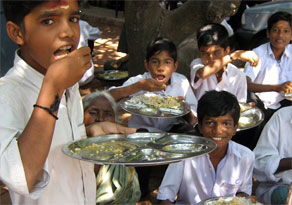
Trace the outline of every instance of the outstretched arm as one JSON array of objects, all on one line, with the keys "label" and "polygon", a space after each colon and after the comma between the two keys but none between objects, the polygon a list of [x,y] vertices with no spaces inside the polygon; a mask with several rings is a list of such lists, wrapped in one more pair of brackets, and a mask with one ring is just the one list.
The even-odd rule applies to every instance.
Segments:
[{"label": "outstretched arm", "polygon": [[253,83],[251,79],[248,77],[246,77],[247,79],[248,90],[254,92],[269,92],[273,91],[277,92],[290,93],[292,90],[292,82],[290,81],[285,82],[281,84],[261,84]]},{"label": "outstretched arm", "polygon": [[133,84],[126,86],[113,89],[108,92],[113,96],[113,97],[116,101],[129,96],[138,92],[142,90],[149,91],[158,91],[162,90],[166,88],[166,85],[160,83],[154,79],[152,78],[148,78],[150,79],[144,79],[137,82]]},{"label": "outstretched arm", "polygon": [[[55,126],[56,120],[50,113],[43,109],[38,107],[35,107],[29,120],[18,140],[18,144],[26,179],[29,191],[31,191],[36,181],[42,170],[50,149]],[[90,49],[87,47],[83,47],[72,52],[65,57],[58,60],[49,66],[45,76],[43,82],[36,104],[45,107],[50,108],[56,97],[61,98],[65,89],[73,85],[78,82],[85,72],[90,66]],[[57,115],[57,111],[56,111],[52,114]]]}]

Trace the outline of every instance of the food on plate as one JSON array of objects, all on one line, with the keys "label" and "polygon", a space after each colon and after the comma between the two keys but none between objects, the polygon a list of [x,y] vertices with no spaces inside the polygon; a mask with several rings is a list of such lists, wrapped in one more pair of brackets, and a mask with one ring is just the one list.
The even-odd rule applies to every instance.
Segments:
[{"label": "food on plate", "polygon": [[252,204],[250,200],[243,197],[219,197],[219,198],[208,200],[203,204],[205,205],[247,205]]},{"label": "food on plate", "polygon": [[254,122],[253,118],[252,117],[242,116],[239,118],[239,126],[245,127],[248,126],[252,125]]},{"label": "food on plate", "polygon": [[101,78],[109,80],[115,80],[122,79],[128,77],[128,71],[122,71],[115,70],[111,71],[104,71],[104,73],[100,73],[97,75]]},{"label": "food on plate", "polygon": [[163,108],[180,109],[182,106],[181,101],[172,96],[167,96],[159,95],[152,93],[144,93],[146,94],[138,95],[134,96],[129,99],[129,102],[134,103],[143,103],[149,106],[152,106],[156,108]]},{"label": "food on plate", "polygon": [[75,154],[79,154],[84,157],[91,158],[93,158],[101,160],[107,160],[113,158],[118,158],[123,157],[123,153],[130,150],[130,151],[134,151],[137,147],[134,145],[128,142],[117,140],[109,140],[111,141],[96,143],[92,143],[82,147],[77,147],[71,150],[71,152]]}]

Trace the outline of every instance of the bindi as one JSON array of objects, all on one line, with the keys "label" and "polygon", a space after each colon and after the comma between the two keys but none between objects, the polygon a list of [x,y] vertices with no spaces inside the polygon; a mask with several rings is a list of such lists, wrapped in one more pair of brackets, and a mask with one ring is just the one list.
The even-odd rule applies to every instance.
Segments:
[{"label": "bindi", "polygon": [[45,8],[49,10],[54,10],[59,8],[66,9],[69,7],[69,3],[68,0],[60,0],[62,1],[58,1],[50,2],[50,4]]}]

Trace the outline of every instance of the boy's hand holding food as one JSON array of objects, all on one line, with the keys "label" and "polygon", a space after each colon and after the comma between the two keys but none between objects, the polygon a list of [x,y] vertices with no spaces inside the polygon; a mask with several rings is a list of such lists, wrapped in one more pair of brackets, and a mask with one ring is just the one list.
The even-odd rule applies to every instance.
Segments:
[{"label": "boy's hand holding food", "polygon": [[251,66],[257,66],[258,62],[259,62],[259,58],[255,52],[253,51],[238,50],[234,52],[229,56],[231,56],[233,60],[239,60],[246,61],[250,62]]},{"label": "boy's hand holding food", "polygon": [[57,60],[49,66],[44,79],[44,83],[48,82],[53,83],[53,86],[59,90],[64,90],[69,87],[73,86],[74,84],[80,80],[88,68],[89,69],[91,66],[90,60],[91,58],[90,51],[90,47],[82,47],[78,49],[73,51],[67,55]]},{"label": "boy's hand holding food", "polygon": [[156,80],[152,78],[148,78],[150,79],[141,80],[142,86],[143,86],[143,90],[150,91],[159,91],[164,90],[166,89],[166,85],[165,83],[161,83]]},{"label": "boy's hand holding food", "polygon": [[278,85],[276,91],[282,93],[292,93],[292,82],[290,81],[288,81],[284,83]]}]

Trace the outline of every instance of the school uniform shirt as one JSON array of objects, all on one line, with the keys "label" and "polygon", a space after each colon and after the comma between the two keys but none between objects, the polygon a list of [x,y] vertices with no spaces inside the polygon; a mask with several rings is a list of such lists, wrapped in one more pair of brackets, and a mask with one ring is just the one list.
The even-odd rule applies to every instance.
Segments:
[{"label": "school uniform shirt", "polygon": [[221,81],[219,83],[218,81],[215,74],[212,75],[205,79],[203,79],[199,78],[196,83],[194,81],[196,74],[197,71],[204,66],[201,58],[197,58],[192,61],[190,66],[191,70],[191,84],[194,90],[194,92],[198,100],[200,99],[200,98],[206,91],[215,90],[219,91],[222,90],[229,92],[235,95],[236,96],[238,101],[241,102],[245,103],[247,99],[247,83],[246,79],[245,74],[234,65],[230,63],[227,66],[226,70],[223,72]]},{"label": "school uniform shirt", "polygon": [[250,195],[252,190],[252,175],[254,163],[254,155],[252,151],[245,147],[232,141],[230,141],[228,145],[227,153],[217,166],[217,171],[215,171],[208,154],[184,160],[180,162],[169,165],[158,191],[157,199],[162,200],[167,200],[174,202],[176,195],[178,195],[176,204],[203,204],[204,201],[210,198],[224,196],[235,196],[236,193],[243,192]]},{"label": "school uniform shirt", "polygon": [[[195,116],[197,116],[196,112],[197,106],[197,100],[192,90],[188,80],[184,75],[174,72],[173,72],[170,79],[170,83],[165,90],[152,92],[154,93],[166,95],[176,97],[180,96],[184,97],[185,102],[189,105],[191,110]],[[181,118],[154,118],[135,115],[133,114],[130,119],[128,123],[128,127],[139,128],[146,128],[150,131],[168,131],[175,124],[182,122]],[[139,75],[132,77],[125,82],[119,87],[124,87],[135,83],[144,79],[152,78],[150,72],[145,72],[143,75]],[[143,90],[136,93],[134,95],[145,93],[146,91]],[[117,87],[112,87],[109,89],[113,89]]]},{"label": "school uniform shirt", "polygon": [[292,106],[288,106],[280,109],[276,112],[268,122],[264,128],[257,144],[254,150],[255,157],[255,161],[254,176],[260,183],[256,191],[256,195],[258,200],[263,203],[267,204],[271,204],[271,195],[275,188],[279,185],[290,185],[292,182],[292,169],[274,174],[278,168],[281,159],[286,158],[292,158]]},{"label": "school uniform shirt", "polygon": [[95,179],[93,168],[93,164],[74,159],[62,153],[62,146],[72,141],[81,139],[81,137],[86,135],[83,123],[83,114],[82,103],[78,88],[78,84],[66,90],[67,100],[64,94],[60,103],[58,115],[59,118],[56,123],[49,153],[42,172],[33,189],[30,193],[28,189],[17,140],[23,131],[30,117],[39,94],[44,76],[32,68],[16,54],[14,62],[14,67],[10,69],[6,76],[0,79],[0,111],[1,115],[0,120],[0,179],[8,186],[11,199],[13,204],[40,204],[44,205],[61,204],[95,204],[95,196],[96,192]]},{"label": "school uniform shirt", "polygon": [[[252,50],[257,54],[259,58],[259,64],[255,67],[251,67],[250,63],[246,63],[245,68],[245,74],[250,78],[253,83],[260,84],[281,84],[287,81],[292,81],[292,44],[287,45],[284,51],[280,60],[275,59],[274,55],[269,42],[264,44]],[[276,109],[280,107],[280,102],[284,99],[280,93],[276,92],[262,92],[258,93],[255,93],[263,102],[267,108]]]}]

